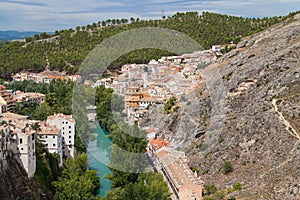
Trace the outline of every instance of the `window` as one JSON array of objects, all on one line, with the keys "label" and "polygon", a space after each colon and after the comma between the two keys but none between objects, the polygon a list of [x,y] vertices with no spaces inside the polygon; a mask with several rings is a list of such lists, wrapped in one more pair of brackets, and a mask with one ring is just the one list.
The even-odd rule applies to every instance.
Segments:
[{"label": "window", "polygon": [[69,126],[69,129],[71,129],[71,126]]},{"label": "window", "polygon": [[67,124],[68,124],[67,120],[66,123]]},{"label": "window", "polygon": [[64,130],[64,127],[61,128]]},{"label": "window", "polygon": [[71,141],[68,142],[71,143]]},{"label": "window", "polygon": [[69,136],[69,139],[71,139],[71,136]]},{"label": "window", "polygon": [[53,147],[57,146],[55,145],[57,144],[53,143]]},{"label": "window", "polygon": [[33,133],[32,138],[33,141],[35,138]]},{"label": "window", "polygon": [[71,134],[71,131],[68,132]]},{"label": "window", "polygon": [[20,138],[19,143],[22,144],[22,138]]},{"label": "window", "polygon": [[63,134],[64,136],[64,131]]},{"label": "window", "polygon": [[48,138],[46,135],[45,138]]},{"label": "window", "polygon": [[23,148],[20,149],[23,150]]},{"label": "window", "polygon": [[55,136],[52,137],[55,139]]},{"label": "window", "polygon": [[32,149],[34,150],[34,142],[32,145]]}]

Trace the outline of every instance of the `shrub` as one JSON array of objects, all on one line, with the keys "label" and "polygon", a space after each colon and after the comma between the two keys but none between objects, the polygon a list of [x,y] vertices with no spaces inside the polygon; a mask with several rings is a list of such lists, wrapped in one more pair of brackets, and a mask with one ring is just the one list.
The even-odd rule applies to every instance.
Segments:
[{"label": "shrub", "polygon": [[219,144],[223,142],[224,141],[224,137],[221,136],[218,140],[218,142]]},{"label": "shrub", "polygon": [[233,185],[233,189],[236,191],[237,190],[241,190],[242,186],[241,183],[238,182]]},{"label": "shrub", "polygon": [[196,171],[198,175],[200,171],[199,168],[194,166],[194,168],[193,166],[191,170],[194,172]]},{"label": "shrub", "polygon": [[210,185],[205,185],[204,188],[205,189],[207,194],[210,195],[216,193],[218,190],[216,186],[212,184]]},{"label": "shrub", "polygon": [[223,191],[217,191],[213,196],[214,198],[212,199],[220,200],[224,199],[225,195]]},{"label": "shrub", "polygon": [[202,143],[197,146],[200,150],[201,151],[205,151],[208,147],[208,145],[204,143]]},{"label": "shrub", "polygon": [[203,200],[212,200],[212,198],[208,196],[205,196],[204,195]]},{"label": "shrub", "polygon": [[177,107],[173,108],[173,112],[177,112],[179,110],[180,106],[175,106]]},{"label": "shrub", "polygon": [[223,167],[224,173],[225,174],[227,174],[233,171],[233,168],[231,162],[225,162],[224,165],[224,169]]}]

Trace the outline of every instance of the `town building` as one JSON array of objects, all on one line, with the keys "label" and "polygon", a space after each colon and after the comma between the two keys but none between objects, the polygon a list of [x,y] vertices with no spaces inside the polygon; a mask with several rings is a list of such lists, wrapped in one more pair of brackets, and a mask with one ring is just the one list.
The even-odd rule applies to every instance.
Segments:
[{"label": "town building", "polygon": [[163,174],[163,175],[167,181],[169,187],[173,193],[173,198],[176,200],[202,200],[202,194],[203,182],[199,176],[195,173],[188,167],[188,160],[184,153],[176,150],[168,141],[155,137],[154,139],[150,139],[148,146],[148,153],[152,159],[158,171]]},{"label": "town building", "polygon": [[68,157],[74,157],[74,153],[75,149],[74,144],[75,146],[75,121],[72,115],[57,114],[53,114],[55,115],[48,116],[47,121],[48,124],[57,128],[61,130],[62,140],[62,150],[64,155]]},{"label": "town building", "polygon": [[36,165],[35,144],[35,139],[36,131],[32,129],[30,121],[24,116],[8,112],[1,114],[0,119],[2,123],[9,127],[10,132],[12,140],[10,148],[15,158],[23,167],[27,173],[29,177],[33,177],[36,169]]},{"label": "town building", "polygon": [[61,130],[51,125],[44,121],[39,123],[40,129],[41,130],[37,131],[37,137],[45,146],[50,153],[59,155],[60,159],[59,165],[62,166],[63,162],[62,157],[63,159],[62,144],[62,139]]},{"label": "town building", "polygon": [[4,85],[0,85],[0,95],[4,100],[6,103],[6,109],[7,111],[11,111],[15,106],[15,100],[11,92],[8,91]]},{"label": "town building", "polygon": [[61,73],[56,71],[44,71],[40,73],[21,72],[13,75],[12,77],[13,81],[18,81],[31,80],[37,83],[45,83],[49,84],[51,81],[55,79],[55,80],[72,81],[78,81],[82,78],[78,75],[66,75],[65,73]]},{"label": "town building", "polygon": [[27,93],[19,91],[16,91],[14,95],[15,96],[15,100],[18,102],[25,102],[23,101],[30,102],[34,102],[39,103],[39,104],[43,102],[45,98],[45,94],[38,93],[32,92],[27,92]]}]

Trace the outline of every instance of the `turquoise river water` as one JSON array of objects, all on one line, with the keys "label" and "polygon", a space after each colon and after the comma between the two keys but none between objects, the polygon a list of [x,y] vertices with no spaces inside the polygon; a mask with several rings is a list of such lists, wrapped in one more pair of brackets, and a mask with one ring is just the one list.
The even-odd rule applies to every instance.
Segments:
[{"label": "turquoise river water", "polygon": [[105,173],[106,174],[111,174],[110,170],[107,166],[109,162],[109,156],[110,152],[109,148],[111,144],[111,140],[107,138],[108,132],[104,131],[99,125],[97,122],[94,126],[93,130],[93,134],[95,138],[95,139],[89,142],[87,150],[88,163],[88,167],[91,169],[96,170],[98,175],[100,179],[100,185],[101,185],[97,192],[97,195],[102,197],[105,195],[106,191],[111,190],[110,184],[111,184],[110,180],[104,178]]}]

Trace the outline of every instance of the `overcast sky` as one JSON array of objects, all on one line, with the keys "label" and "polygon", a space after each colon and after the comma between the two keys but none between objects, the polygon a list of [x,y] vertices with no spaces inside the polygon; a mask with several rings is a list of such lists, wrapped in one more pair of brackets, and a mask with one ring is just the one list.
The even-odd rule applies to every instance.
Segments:
[{"label": "overcast sky", "polygon": [[161,18],[164,10],[164,15],[169,16],[177,12],[194,11],[202,12],[207,11],[235,15],[251,17],[257,17],[285,15],[292,11],[300,10],[300,0],[271,0],[266,2],[263,0],[46,0],[0,0],[0,30],[39,31],[52,31],[63,29],[74,28],[78,25],[86,25],[95,22],[115,18],[123,18],[138,17],[143,19],[156,18]]}]

